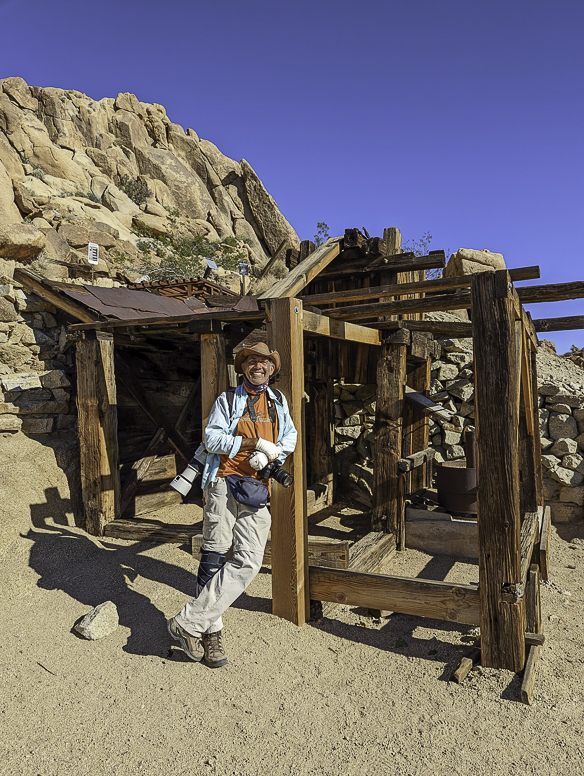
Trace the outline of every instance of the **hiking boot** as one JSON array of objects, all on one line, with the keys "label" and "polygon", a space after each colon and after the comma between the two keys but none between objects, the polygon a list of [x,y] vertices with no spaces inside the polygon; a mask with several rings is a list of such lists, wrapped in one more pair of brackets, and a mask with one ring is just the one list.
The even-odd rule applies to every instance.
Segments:
[{"label": "hiking boot", "polygon": [[182,648],[189,658],[196,662],[201,662],[205,656],[205,652],[201,638],[190,634],[183,629],[176,621],[174,617],[167,620],[167,625],[168,631],[173,639],[179,641]]},{"label": "hiking boot", "polygon": [[204,656],[206,665],[212,668],[222,667],[228,662],[225,651],[222,644],[222,630],[216,632],[202,635],[202,640],[204,651]]}]

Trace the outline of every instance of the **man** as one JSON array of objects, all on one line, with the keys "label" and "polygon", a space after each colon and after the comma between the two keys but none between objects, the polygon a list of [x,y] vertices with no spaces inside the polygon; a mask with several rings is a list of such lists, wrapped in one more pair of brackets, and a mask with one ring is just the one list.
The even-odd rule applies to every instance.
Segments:
[{"label": "man", "polygon": [[[202,479],[205,498],[203,532],[204,539],[198,573],[196,594],[175,617],[168,620],[168,630],[173,639],[178,640],[187,655],[196,662],[204,661],[209,667],[219,667],[226,664],[227,660],[222,642],[222,614],[241,594],[260,570],[272,518],[266,505],[252,506],[239,503],[240,494],[235,486],[244,477],[244,483],[261,490],[262,479],[259,473],[270,460],[280,464],[295,448],[297,436],[284,395],[268,387],[270,378],[276,375],[280,368],[280,357],[277,351],[271,351],[263,342],[251,347],[243,347],[235,357],[235,371],[245,377],[231,396],[224,392],[217,399],[212,407],[204,434],[207,457]],[[225,556],[233,542],[234,547],[233,558],[227,561]]]}]

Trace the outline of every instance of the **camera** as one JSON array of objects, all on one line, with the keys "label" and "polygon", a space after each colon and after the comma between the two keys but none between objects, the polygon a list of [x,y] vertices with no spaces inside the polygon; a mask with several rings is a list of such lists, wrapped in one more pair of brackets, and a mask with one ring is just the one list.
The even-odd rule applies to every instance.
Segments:
[{"label": "camera", "polygon": [[207,455],[203,442],[197,449],[194,456],[189,463],[185,470],[176,476],[170,483],[170,487],[178,492],[183,496],[187,496],[191,489],[195,480],[202,474],[205,466]]},{"label": "camera", "polygon": [[282,486],[289,489],[294,481],[294,476],[278,465],[276,461],[274,461],[269,463],[262,469],[257,472],[262,479],[266,479],[272,478]]}]

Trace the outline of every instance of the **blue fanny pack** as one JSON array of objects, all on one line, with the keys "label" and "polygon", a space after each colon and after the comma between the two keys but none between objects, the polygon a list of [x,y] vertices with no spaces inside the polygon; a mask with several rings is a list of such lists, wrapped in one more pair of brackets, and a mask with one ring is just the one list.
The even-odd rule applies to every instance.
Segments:
[{"label": "blue fanny pack", "polygon": [[267,506],[267,502],[269,494],[268,487],[258,479],[251,477],[232,474],[225,477],[231,493],[234,499],[242,505],[257,509]]}]

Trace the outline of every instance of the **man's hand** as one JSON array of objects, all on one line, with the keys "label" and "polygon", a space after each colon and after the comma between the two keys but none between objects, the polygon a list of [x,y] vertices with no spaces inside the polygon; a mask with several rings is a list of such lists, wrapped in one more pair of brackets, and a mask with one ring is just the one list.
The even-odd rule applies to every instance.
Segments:
[{"label": "man's hand", "polygon": [[255,451],[248,459],[250,465],[254,470],[259,471],[263,469],[268,464],[268,460],[267,456],[263,453],[259,451]]},{"label": "man's hand", "polygon": [[281,451],[279,447],[273,443],[269,441],[262,438],[258,438],[255,448],[258,451],[265,454],[270,462],[279,457]]}]

